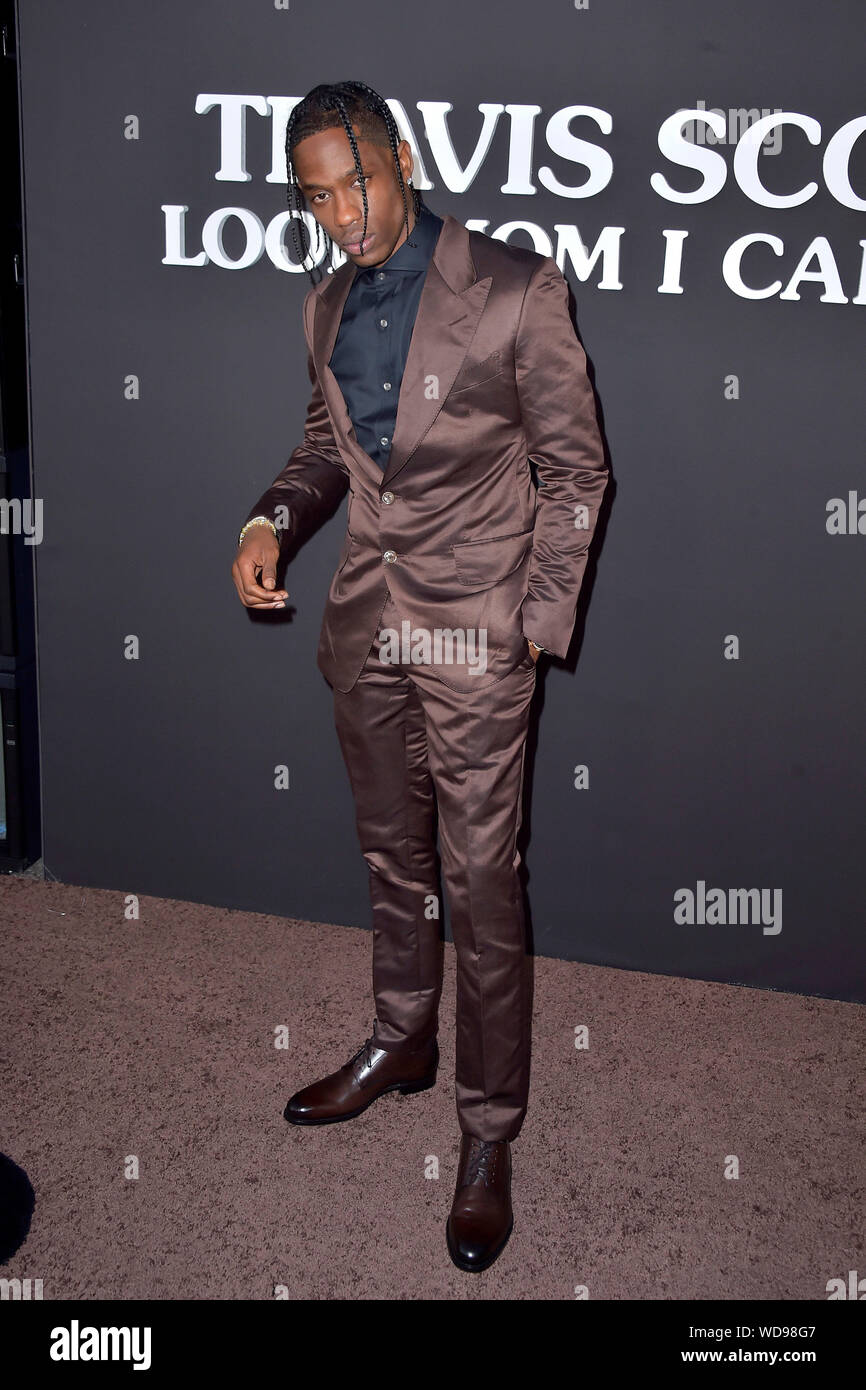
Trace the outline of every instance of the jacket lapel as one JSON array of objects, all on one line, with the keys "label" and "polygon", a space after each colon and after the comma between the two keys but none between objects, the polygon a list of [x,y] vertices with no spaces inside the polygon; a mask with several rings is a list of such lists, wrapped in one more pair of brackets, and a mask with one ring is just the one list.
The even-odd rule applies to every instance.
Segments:
[{"label": "jacket lapel", "polygon": [[358,442],[339,383],[328,365],[337,335],[345,302],[358,269],[351,262],[336,272],[320,295],[316,296],[312,336],[314,361],[338,443],[351,455],[361,473],[379,489],[403,468],[432,425],[463,362],[481,317],[492,281],[490,276],[478,282],[470,251],[468,229],[447,213],[424,282],[403,376],[390,457],[384,473]]}]

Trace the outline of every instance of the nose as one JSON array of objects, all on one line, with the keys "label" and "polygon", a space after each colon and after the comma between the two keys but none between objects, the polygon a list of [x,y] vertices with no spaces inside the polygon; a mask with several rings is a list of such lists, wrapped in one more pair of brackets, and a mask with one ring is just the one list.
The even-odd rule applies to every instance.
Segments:
[{"label": "nose", "polygon": [[360,199],[360,195],[351,198],[348,194],[336,194],[335,199],[335,221],[342,228],[354,227],[356,223],[359,231],[363,225],[363,204]]}]

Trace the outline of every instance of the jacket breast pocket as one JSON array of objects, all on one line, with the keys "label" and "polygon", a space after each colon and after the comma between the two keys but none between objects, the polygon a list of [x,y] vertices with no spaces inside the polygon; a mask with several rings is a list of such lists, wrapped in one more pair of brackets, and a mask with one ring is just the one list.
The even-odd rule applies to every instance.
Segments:
[{"label": "jacket breast pocket", "polygon": [[456,378],[449,395],[454,395],[483,384],[502,373],[505,369],[505,361],[503,351],[499,349],[490,354],[479,362],[465,365]]},{"label": "jacket breast pocket", "polygon": [[515,571],[532,549],[533,530],[504,536],[472,540],[454,544],[452,548],[458,579],[461,584],[477,590],[491,587]]}]

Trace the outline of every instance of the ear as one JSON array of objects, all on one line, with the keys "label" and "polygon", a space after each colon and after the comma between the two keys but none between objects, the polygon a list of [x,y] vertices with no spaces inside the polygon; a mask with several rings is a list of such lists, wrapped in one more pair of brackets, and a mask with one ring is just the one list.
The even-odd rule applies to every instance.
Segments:
[{"label": "ear", "polygon": [[405,181],[410,184],[414,168],[414,161],[410,144],[407,140],[403,139],[398,146],[398,155],[401,169]]}]

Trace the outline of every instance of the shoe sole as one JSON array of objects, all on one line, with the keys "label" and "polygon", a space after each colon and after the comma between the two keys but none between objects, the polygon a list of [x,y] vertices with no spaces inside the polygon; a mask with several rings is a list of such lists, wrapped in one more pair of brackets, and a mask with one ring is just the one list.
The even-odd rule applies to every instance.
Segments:
[{"label": "shoe sole", "polygon": [[481,1263],[475,1262],[467,1263],[460,1259],[452,1245],[449,1227],[446,1221],[446,1241],[448,1252],[453,1264],[463,1272],[478,1273],[483,1272],[491,1266],[499,1257],[505,1248],[513,1231],[513,1214],[506,1233],[499,1247]]},{"label": "shoe sole", "polygon": [[363,1113],[384,1094],[397,1091],[404,1095],[415,1094],[432,1088],[437,1080],[435,1071],[432,1076],[413,1083],[395,1083],[384,1088],[362,1106],[350,1112],[344,1112],[336,1115],[313,1118],[291,1115],[284,1110],[284,1118],[290,1123],[303,1126],[318,1125],[347,1121]]}]

